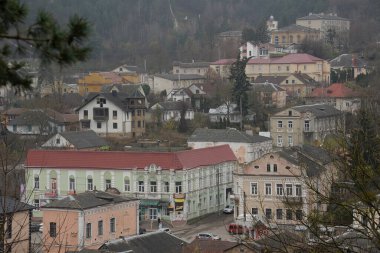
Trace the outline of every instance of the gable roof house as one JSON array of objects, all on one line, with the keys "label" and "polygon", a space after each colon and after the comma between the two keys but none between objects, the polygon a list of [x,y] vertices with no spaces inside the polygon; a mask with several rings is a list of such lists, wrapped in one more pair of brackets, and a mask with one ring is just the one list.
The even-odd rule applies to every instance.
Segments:
[{"label": "gable roof house", "polygon": [[270,107],[281,108],[285,107],[286,103],[286,90],[282,89],[279,85],[272,83],[265,82],[263,83],[258,83],[256,82],[251,85],[249,93],[253,93],[254,96],[266,107]]},{"label": "gable roof house", "polygon": [[309,105],[295,106],[282,111],[275,114],[270,117],[270,130],[273,141],[273,145],[279,147],[297,146],[309,143],[323,143],[325,137],[329,134],[334,133],[344,127],[344,117],[343,113],[332,106],[325,104],[313,104]]},{"label": "gable roof house", "polygon": [[232,123],[240,123],[241,121],[241,114],[237,104],[233,103],[225,103],[216,108],[210,108],[209,111],[208,115],[209,115],[210,122],[217,123],[221,121],[229,120],[231,124]]},{"label": "gable roof house", "polygon": [[207,96],[207,92],[203,88],[208,85],[200,84],[193,84],[186,88],[172,89],[167,96],[167,101],[184,101],[189,103],[193,106],[192,107],[198,110],[202,108],[204,104],[204,102]]},{"label": "gable roof house", "polygon": [[193,60],[193,61],[189,63],[185,63],[178,61],[174,61],[173,64],[173,68],[172,73],[175,74],[191,74],[204,75],[204,77],[207,73],[208,72],[210,63],[208,62],[198,62]]},{"label": "gable roof house", "polygon": [[124,83],[124,81],[122,77],[117,73],[111,72],[91,72],[78,80],[78,91],[81,96],[84,96],[92,92],[100,92],[103,85],[115,84],[119,84]]},{"label": "gable roof house", "polygon": [[135,92],[131,94],[124,93],[113,90],[112,93],[92,93],[87,96],[83,104],[76,110],[79,114],[80,126],[81,131],[90,129],[101,135],[118,135],[141,136],[145,131],[145,113],[146,111],[145,96],[139,92]]},{"label": "gable roof house", "polygon": [[42,146],[44,148],[55,148],[65,149],[88,150],[95,150],[107,146],[107,142],[96,134],[93,130],[87,130],[89,131],[68,132],[58,133],[45,142]]},{"label": "gable roof house", "polygon": [[146,70],[137,66],[129,65],[125,64],[120,66],[119,66],[112,70],[112,72],[119,74],[122,78],[124,82],[129,83],[135,84],[142,83],[147,83],[148,81],[148,75],[146,71]]},{"label": "gable roof house", "polygon": [[361,101],[359,92],[354,90],[341,83],[335,83],[327,87],[322,87],[314,89],[312,93],[306,98],[306,104],[324,103],[333,106],[340,111],[354,113],[360,109]]},{"label": "gable roof house", "polygon": [[170,90],[178,88],[186,88],[190,86],[191,84],[196,83],[203,83],[206,79],[203,75],[195,74],[182,74],[178,73],[180,74],[157,74],[153,76],[153,87],[151,87],[153,92],[155,93],[159,93],[164,91],[165,90],[167,94]]},{"label": "gable roof house", "polygon": [[223,145],[229,145],[231,149],[234,153],[239,163],[247,163],[257,159],[263,155],[267,153],[272,151],[272,140],[269,138],[257,135],[250,135],[244,132],[239,131],[233,128],[223,129],[217,129],[197,128],[187,140],[188,147],[195,149]]},{"label": "gable roof house", "polygon": [[368,63],[362,58],[354,54],[342,54],[331,60],[330,61],[331,68],[333,72],[335,72],[337,76],[340,72],[345,71],[348,73],[345,73],[346,80],[341,80],[344,81],[349,81],[355,79],[358,75],[362,74],[364,75],[368,73]]},{"label": "gable roof house", "polygon": [[162,122],[165,122],[170,120],[179,121],[181,117],[181,113],[185,106],[186,108],[185,119],[189,120],[193,120],[194,118],[194,111],[190,103],[181,101],[168,101],[164,102],[161,102],[157,103],[150,108],[149,111],[150,119],[153,120],[153,112],[156,110],[160,110],[162,114],[161,117]]}]

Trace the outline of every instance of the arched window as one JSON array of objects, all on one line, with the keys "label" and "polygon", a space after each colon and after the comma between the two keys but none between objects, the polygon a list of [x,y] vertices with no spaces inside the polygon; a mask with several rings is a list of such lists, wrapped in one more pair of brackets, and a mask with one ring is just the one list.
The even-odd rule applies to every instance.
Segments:
[{"label": "arched window", "polygon": [[105,172],[107,173],[104,173],[104,188],[105,190],[112,187],[112,185],[111,174],[109,172]]},{"label": "arched window", "polygon": [[88,191],[92,191],[93,189],[93,179],[91,175],[90,174],[87,178],[87,189]]},{"label": "arched window", "polygon": [[125,191],[129,192],[130,190],[130,180],[128,176],[125,176],[124,179],[124,191]]},{"label": "arched window", "polygon": [[293,35],[290,35],[289,39],[289,43],[293,43]]},{"label": "arched window", "polygon": [[55,172],[54,170],[49,173],[50,185],[49,185],[52,192],[52,193],[56,193],[57,191],[57,175],[56,170]]},{"label": "arched window", "polygon": [[297,35],[297,43],[301,43],[301,36],[299,35]]},{"label": "arched window", "polygon": [[34,187],[35,189],[39,189],[40,187],[39,177],[40,176],[36,175],[34,177]]},{"label": "arched window", "polygon": [[71,191],[75,191],[75,179],[73,175],[72,174],[69,178],[69,190]]}]

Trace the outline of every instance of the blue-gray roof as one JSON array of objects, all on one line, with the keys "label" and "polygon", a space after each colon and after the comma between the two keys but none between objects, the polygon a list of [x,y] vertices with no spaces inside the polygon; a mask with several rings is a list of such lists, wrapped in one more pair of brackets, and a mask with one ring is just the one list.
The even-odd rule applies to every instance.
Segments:
[{"label": "blue-gray roof", "polygon": [[201,128],[197,128],[193,133],[188,139],[188,142],[228,142],[251,143],[258,143],[262,142],[271,141],[271,139],[269,138],[258,135],[250,135],[244,132],[242,132],[232,128],[226,129],[213,129]]},{"label": "blue-gray roof", "polygon": [[309,105],[295,106],[291,108],[301,113],[309,112],[313,114],[314,116],[318,118],[327,117],[333,116],[342,115],[342,112],[330,105],[326,104],[313,104]]},{"label": "blue-gray roof", "polygon": [[87,131],[67,132],[63,132],[59,134],[66,139],[69,142],[75,146],[75,148],[80,149],[91,148],[96,147],[100,147],[108,145],[106,141],[102,138],[97,135],[93,130],[89,130]]}]

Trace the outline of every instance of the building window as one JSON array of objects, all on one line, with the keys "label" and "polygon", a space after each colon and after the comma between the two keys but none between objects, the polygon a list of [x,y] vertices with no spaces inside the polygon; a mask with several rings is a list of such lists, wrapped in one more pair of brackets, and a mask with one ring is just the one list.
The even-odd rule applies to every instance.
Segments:
[{"label": "building window", "polygon": [[273,168],[273,172],[277,172],[277,164],[274,164]]},{"label": "building window", "polygon": [[113,123],[113,129],[117,129],[118,127],[118,123]]},{"label": "building window", "polygon": [[286,184],[286,195],[288,196],[292,196],[293,195],[292,191],[293,189],[292,184]]},{"label": "building window", "polygon": [[283,210],[281,209],[277,209],[276,212],[276,219],[281,220],[283,219]]},{"label": "building window", "polygon": [[292,220],[293,219],[292,214],[292,210],[291,209],[287,209],[286,212],[286,220]]},{"label": "building window", "polygon": [[111,233],[115,233],[116,229],[115,231],[115,218],[111,218],[110,221],[110,231]]},{"label": "building window", "polygon": [[97,122],[97,127],[98,129],[102,128],[102,123],[101,122]]},{"label": "building window", "polygon": [[307,65],[304,65],[303,68],[305,72],[307,69]]},{"label": "building window", "polygon": [[277,123],[277,127],[280,128],[284,127],[283,126],[283,122],[282,121],[278,121]]},{"label": "building window", "polygon": [[49,233],[50,237],[55,237],[57,236],[56,231],[56,223],[54,222],[50,222],[49,227],[50,228]]},{"label": "building window", "polygon": [[157,182],[155,181],[151,181],[150,184],[150,192],[154,193],[157,192]]},{"label": "building window", "polygon": [[295,84],[295,80],[292,80],[292,84]]},{"label": "building window", "polygon": [[83,113],[84,118],[87,119],[88,117],[88,110],[84,110]]},{"label": "building window", "polygon": [[39,209],[40,205],[40,200],[38,199],[34,199],[34,207],[35,205],[36,209]]},{"label": "building window", "polygon": [[252,208],[251,211],[252,211],[252,215],[258,215],[258,208]]},{"label": "building window", "polygon": [[277,145],[278,147],[282,147],[283,143],[283,139],[282,136],[277,136]]},{"label": "building window", "polygon": [[106,179],[105,182],[106,189],[108,189],[112,187],[111,183],[111,179]]},{"label": "building window", "polygon": [[277,190],[277,195],[282,196],[283,194],[283,184],[277,184],[276,188]]},{"label": "building window", "polygon": [[289,146],[293,146],[293,140],[292,136],[288,136],[288,144]]},{"label": "building window", "polygon": [[293,128],[293,122],[292,121],[288,121],[288,128],[291,129]]},{"label": "building window", "polygon": [[292,111],[290,109],[288,112],[288,116],[292,116]]},{"label": "building window", "polygon": [[302,220],[303,215],[302,210],[296,210],[296,215],[295,213],[296,217],[296,220]]},{"label": "building window", "polygon": [[56,144],[60,144],[60,138],[57,138],[56,140]]},{"label": "building window", "polygon": [[302,190],[301,185],[296,185],[296,196],[302,196]]},{"label": "building window", "polygon": [[138,123],[138,128],[141,128],[141,121],[136,122]]},{"label": "building window", "polygon": [[88,177],[87,180],[87,190],[92,191],[93,189],[93,179],[90,177]]},{"label": "building window", "polygon": [[113,119],[117,119],[117,111],[115,110],[113,110]]},{"label": "building window", "polygon": [[37,174],[34,178],[34,187],[35,189],[39,189],[40,187],[39,177]]},{"label": "building window", "polygon": [[163,189],[164,187],[164,192],[169,192],[169,182],[164,182],[164,186]]},{"label": "building window", "polygon": [[175,182],[175,192],[178,193],[182,193],[182,182]]},{"label": "building window", "polygon": [[91,223],[87,223],[86,226],[86,238],[91,238],[91,234],[92,235],[91,233],[92,231],[91,227]]},{"label": "building window", "polygon": [[309,120],[305,120],[304,125],[305,131],[309,131],[310,129],[310,121]]},{"label": "building window", "polygon": [[271,195],[272,194],[271,189],[271,184],[270,183],[266,183],[265,185],[265,189],[266,195]]},{"label": "building window", "polygon": [[251,194],[253,195],[257,195],[257,186],[258,188],[257,183],[251,183]]},{"label": "building window", "polygon": [[272,209],[267,208],[266,210],[265,208],[265,215],[267,219],[271,219],[272,217]]},{"label": "building window", "polygon": [[70,176],[69,181],[69,189],[70,191],[74,191],[75,189],[75,180],[74,176]]},{"label": "building window", "polygon": [[293,43],[293,35],[290,35],[289,39],[289,43]]},{"label": "building window", "polygon": [[141,116],[141,110],[137,110],[137,116]]},{"label": "building window", "polygon": [[271,168],[270,164],[267,164],[267,172],[271,172]]},{"label": "building window", "polygon": [[286,66],[286,71],[290,71],[290,67],[288,66]]},{"label": "building window", "polygon": [[130,190],[130,182],[129,178],[126,177],[124,180],[124,191],[125,191],[129,192]]},{"label": "building window", "polygon": [[103,235],[103,220],[99,220],[101,221],[98,221],[98,235],[101,235],[99,236]]},{"label": "building window", "polygon": [[140,192],[144,192],[144,181],[138,181],[138,191]]}]

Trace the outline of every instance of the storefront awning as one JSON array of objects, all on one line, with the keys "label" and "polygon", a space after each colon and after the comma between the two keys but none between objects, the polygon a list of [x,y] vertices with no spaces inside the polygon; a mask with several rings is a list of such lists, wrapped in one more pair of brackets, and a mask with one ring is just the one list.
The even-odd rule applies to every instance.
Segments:
[{"label": "storefront awning", "polygon": [[146,199],[142,199],[144,200],[140,200],[140,206],[158,206],[159,204],[159,200],[154,200]]}]

